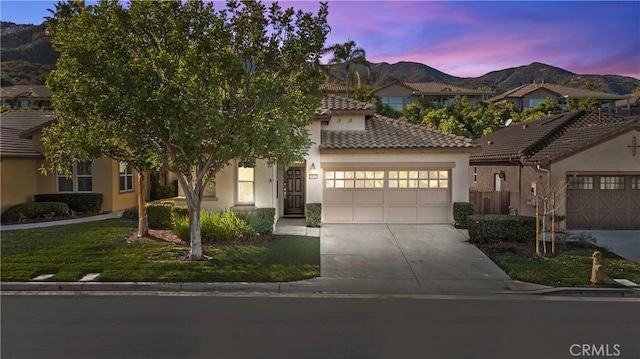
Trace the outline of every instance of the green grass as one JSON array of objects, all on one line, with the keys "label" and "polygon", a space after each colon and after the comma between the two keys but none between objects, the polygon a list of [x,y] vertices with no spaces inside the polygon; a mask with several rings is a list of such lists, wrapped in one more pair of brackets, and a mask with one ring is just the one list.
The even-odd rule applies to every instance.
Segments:
[{"label": "green grass", "polygon": [[266,282],[299,280],[319,276],[320,249],[319,237],[278,236],[275,240],[254,245],[224,246],[203,245],[203,252],[213,259],[194,262],[180,260],[190,249],[186,246],[169,242],[127,243],[127,238],[137,230],[137,221],[125,219],[114,219],[103,221],[35,229],[2,232],[0,241],[1,281],[27,281],[40,274],[51,273],[56,274],[48,281],[77,281],[87,273],[100,272],[99,281],[223,282],[229,281]]},{"label": "green grass", "polygon": [[[600,248],[583,248],[581,249],[570,249],[557,251],[555,257],[541,257],[529,252],[509,250],[485,250],[486,254],[513,279],[533,283],[558,287],[623,287],[612,279],[627,279],[636,283],[640,283],[640,264],[624,259],[613,253]],[[595,285],[590,282],[592,265],[591,255],[596,250],[602,251],[604,261],[603,283]]]}]

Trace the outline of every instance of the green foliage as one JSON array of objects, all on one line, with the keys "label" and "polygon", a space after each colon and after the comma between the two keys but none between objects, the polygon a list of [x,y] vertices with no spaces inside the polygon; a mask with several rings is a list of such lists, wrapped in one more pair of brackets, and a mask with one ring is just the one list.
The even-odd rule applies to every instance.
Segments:
[{"label": "green foliage", "polygon": [[346,93],[346,97],[350,97],[351,81],[355,75],[359,79],[360,74],[354,71],[354,67],[357,65],[364,67],[370,76],[370,66],[366,58],[366,52],[363,48],[357,47],[353,39],[346,42],[341,44],[334,44],[323,51],[326,53],[331,53],[332,57],[328,63],[330,67],[334,65],[344,64],[345,68],[346,85],[347,89]]},{"label": "green foliage", "polygon": [[[91,6],[80,3],[57,7],[54,15],[49,21],[54,49],[60,53],[55,69],[46,82],[53,92],[52,101],[57,121],[42,132],[48,162],[53,166],[104,156],[124,160],[136,169],[167,169],[177,174],[189,208],[198,209],[205,190],[216,174],[229,162],[238,159],[249,162],[259,157],[271,163],[289,163],[303,158],[311,144],[307,128],[321,102],[323,77],[318,68],[329,27],[327,23],[328,6],[322,3],[316,15],[282,8],[276,3],[266,5],[253,1],[229,1],[224,9],[216,10],[211,2],[171,0],[159,2],[135,1],[125,6],[121,2],[107,1]],[[195,230],[191,257],[199,260],[203,254]]]},{"label": "green foliage", "polygon": [[57,193],[53,194],[40,194],[34,195],[34,202],[62,202],[67,204],[72,211],[81,214],[97,214],[101,212],[103,200],[103,193]]},{"label": "green foliage", "polygon": [[260,219],[261,227],[254,227],[259,234],[272,234],[275,222],[275,212],[276,212],[275,208],[258,208],[253,211],[254,216]]},{"label": "green foliage", "polygon": [[322,206],[321,203],[306,203],[305,209],[306,223],[307,227],[320,227],[321,223]]},{"label": "green foliage", "polygon": [[399,118],[401,115],[401,113],[387,105],[382,103],[381,99],[373,93],[373,89],[369,86],[363,86],[356,88],[353,92],[352,97],[353,99],[374,104],[376,108],[375,112],[380,115],[392,118]]},{"label": "green foliage", "polygon": [[22,222],[27,219],[44,218],[67,216],[71,214],[69,207],[66,203],[58,202],[30,202],[16,205],[9,208],[2,213],[1,218],[1,223],[14,222]]},{"label": "green foliage", "polygon": [[453,202],[453,215],[455,223],[456,228],[461,228],[465,229],[468,228],[467,220],[468,216],[475,215],[475,204],[468,202]]},{"label": "green foliage", "polygon": [[175,186],[169,185],[171,186],[158,186],[157,191],[157,193],[158,199],[162,199],[171,198],[175,197],[176,195],[177,190]]},{"label": "green foliage", "polygon": [[[232,211],[216,212],[202,211],[200,216],[201,226],[201,236],[203,243],[226,241],[244,241],[254,239],[259,233],[248,223],[243,218],[244,215],[240,215]],[[185,217],[179,217],[174,220],[173,229],[175,234],[184,241],[189,241],[189,220]],[[252,223],[257,225],[257,221]]]},{"label": "green foliage", "polygon": [[600,101],[592,98],[583,98],[579,99],[569,99],[569,111],[576,111],[580,110],[595,111],[599,110],[601,107]]},{"label": "green foliage", "polygon": [[5,105],[0,105],[0,113],[3,113],[11,110],[11,106]]},{"label": "green foliage", "polygon": [[[188,211],[185,215],[183,209],[187,208],[185,207],[176,206],[172,201],[155,201],[146,203],[145,205],[149,229],[172,229],[173,220],[178,216],[188,215]],[[137,220],[139,219],[139,215],[138,206],[123,211],[122,218]]]},{"label": "green foliage", "polygon": [[536,233],[535,217],[525,216],[501,215],[473,215],[467,217],[468,229],[471,243],[487,243],[510,242],[533,243]]}]

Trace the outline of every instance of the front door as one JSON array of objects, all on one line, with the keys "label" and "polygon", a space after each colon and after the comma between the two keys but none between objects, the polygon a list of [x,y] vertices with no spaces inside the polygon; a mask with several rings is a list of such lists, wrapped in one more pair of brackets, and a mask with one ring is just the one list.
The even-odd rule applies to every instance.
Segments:
[{"label": "front door", "polygon": [[304,167],[291,167],[286,170],[284,178],[284,184],[283,188],[284,192],[284,215],[297,215],[304,216],[304,200],[305,196],[304,189]]}]

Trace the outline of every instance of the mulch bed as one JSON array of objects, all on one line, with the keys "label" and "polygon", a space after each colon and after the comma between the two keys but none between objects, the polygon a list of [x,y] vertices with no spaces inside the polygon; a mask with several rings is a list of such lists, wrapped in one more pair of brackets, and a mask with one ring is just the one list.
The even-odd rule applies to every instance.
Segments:
[{"label": "mulch bed", "polygon": [[[150,229],[148,235],[143,237],[138,237],[138,232],[133,233],[126,241],[130,243],[144,243],[164,241],[188,246],[188,243],[179,238],[172,230],[162,230]],[[251,240],[243,239],[234,239],[212,243],[205,242],[204,244],[216,246],[243,245],[253,245],[274,240],[276,236],[272,234],[268,235],[260,235]]]}]

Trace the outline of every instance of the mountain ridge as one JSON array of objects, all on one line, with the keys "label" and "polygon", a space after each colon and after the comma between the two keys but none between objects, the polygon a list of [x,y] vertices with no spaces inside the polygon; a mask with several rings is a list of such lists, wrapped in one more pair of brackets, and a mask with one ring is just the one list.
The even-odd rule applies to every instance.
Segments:
[{"label": "mountain ridge", "polygon": [[[577,74],[564,69],[539,62],[493,71],[478,77],[459,77],[448,74],[421,63],[405,61],[392,64],[384,62],[370,64],[371,74],[362,67],[355,66],[361,75],[361,79],[364,84],[379,87],[394,81],[409,82],[442,82],[475,89],[491,90],[500,93],[519,86],[536,81],[587,89],[624,95],[634,92],[640,85],[640,79],[612,74],[605,75]],[[57,54],[51,47],[50,38],[46,34],[46,27],[44,23],[39,25],[22,24],[0,21],[0,53],[2,86],[24,84],[44,84],[47,75],[55,66]],[[332,78],[344,81],[343,66],[338,65],[331,69]]]}]

